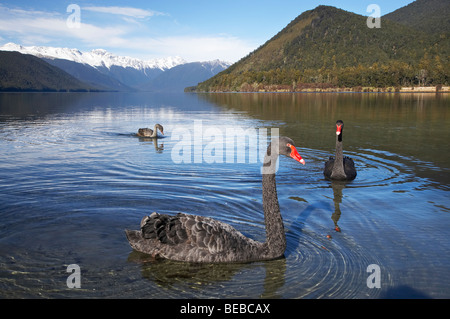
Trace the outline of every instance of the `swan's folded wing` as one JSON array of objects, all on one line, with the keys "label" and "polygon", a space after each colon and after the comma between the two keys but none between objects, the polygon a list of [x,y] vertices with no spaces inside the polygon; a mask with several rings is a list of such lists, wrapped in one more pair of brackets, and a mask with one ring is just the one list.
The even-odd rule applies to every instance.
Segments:
[{"label": "swan's folded wing", "polygon": [[332,157],[330,156],[328,161],[325,162],[324,167],[324,173],[325,177],[330,178],[332,173],[332,171],[334,164],[334,157]]},{"label": "swan's folded wing", "polygon": [[181,222],[179,216],[171,216],[162,214],[152,213],[150,216],[145,218],[141,223],[141,227],[142,237],[146,239],[156,239],[160,242],[164,244],[171,245],[175,245],[183,243],[187,241],[187,234],[184,226]]},{"label": "swan's folded wing", "polygon": [[174,216],[153,213],[143,224],[141,229],[143,237],[147,239],[156,239],[160,242],[169,246],[182,245],[191,246],[192,248],[208,250],[210,254],[218,254],[231,247],[239,245],[245,237],[229,225],[207,217],[197,216],[180,213]]},{"label": "swan's folded wing", "polygon": [[350,157],[345,156],[344,159],[344,170],[348,178],[348,179],[352,180],[352,179],[356,178],[357,174],[354,162]]}]

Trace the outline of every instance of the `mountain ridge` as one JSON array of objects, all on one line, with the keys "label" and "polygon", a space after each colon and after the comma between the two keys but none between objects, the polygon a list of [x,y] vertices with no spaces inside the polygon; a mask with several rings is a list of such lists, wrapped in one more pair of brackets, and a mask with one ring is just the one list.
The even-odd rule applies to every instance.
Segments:
[{"label": "mountain ridge", "polygon": [[[383,16],[382,19],[392,20],[412,28],[423,31],[430,34],[435,34],[450,33],[450,20],[449,16],[450,10],[450,2],[441,0],[417,0],[405,6]],[[440,21],[437,24],[436,21]]]},{"label": "mountain ridge", "polygon": [[18,52],[0,51],[0,91],[5,92],[83,92],[102,91],[95,87],[87,85],[58,68],[32,55],[22,54]]},{"label": "mountain ridge", "polygon": [[218,60],[211,60],[213,61],[194,62],[178,65],[162,73],[157,77],[142,85],[140,89],[148,91],[158,91],[183,92],[186,87],[194,86],[198,83],[213,76],[229,67],[229,63]]},{"label": "mountain ridge", "polygon": [[237,91],[268,91],[272,90],[295,91],[313,87],[319,88],[348,87],[396,87],[416,85],[448,85],[450,65],[449,61],[450,43],[449,38],[446,34],[432,35],[422,30],[418,30],[399,22],[388,19],[382,19],[381,28],[368,28],[367,17],[329,6],[322,6],[303,12],[278,33],[254,51],[214,77],[198,84],[196,92]]},{"label": "mountain ridge", "polygon": [[[180,57],[149,60],[143,60],[115,55],[103,49],[97,49],[87,52],[83,52],[77,49],[37,46],[27,47],[12,43],[8,43],[0,47],[5,52],[18,52],[24,54],[30,54],[41,59],[46,62],[61,69],[80,81],[101,90],[110,91],[140,91],[144,90],[173,91],[175,87],[182,93],[185,86],[191,86],[207,79],[230,65],[226,62],[215,60],[190,64]],[[171,70],[176,66],[190,65],[188,74],[182,74],[178,71],[178,77],[170,76]],[[220,65],[216,72],[207,72],[199,65],[207,65],[211,70]],[[164,81],[165,86],[156,84]],[[159,75],[163,78],[158,79]]]},{"label": "mountain ridge", "polygon": [[62,59],[89,65],[93,67],[103,67],[110,68],[113,66],[117,66],[126,68],[129,67],[137,70],[156,69],[166,70],[177,65],[187,63],[185,60],[180,57],[171,57],[149,60],[145,60],[124,56],[115,55],[103,49],[96,49],[86,52],[75,49],[64,48],[44,46],[24,46],[10,42],[0,47],[0,51],[14,51],[26,54],[34,55],[41,58],[54,59]]},{"label": "mountain ridge", "polygon": [[111,76],[110,76],[89,65],[83,64],[68,60],[60,59],[40,58],[44,61],[66,72],[86,84],[97,87],[102,90],[109,91],[131,91],[134,89]]}]

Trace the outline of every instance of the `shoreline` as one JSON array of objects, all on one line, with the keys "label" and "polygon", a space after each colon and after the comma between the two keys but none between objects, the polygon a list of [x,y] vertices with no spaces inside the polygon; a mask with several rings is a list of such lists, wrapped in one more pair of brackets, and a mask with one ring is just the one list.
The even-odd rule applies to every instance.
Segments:
[{"label": "shoreline", "polygon": [[330,87],[322,88],[318,87],[300,88],[294,88],[287,86],[274,85],[256,89],[254,90],[250,89],[234,91],[230,90],[226,90],[222,91],[218,90],[208,91],[198,91],[193,88],[184,89],[186,93],[450,93],[450,86],[427,86],[405,87],[387,87],[383,88],[371,87],[361,87],[346,88]]}]

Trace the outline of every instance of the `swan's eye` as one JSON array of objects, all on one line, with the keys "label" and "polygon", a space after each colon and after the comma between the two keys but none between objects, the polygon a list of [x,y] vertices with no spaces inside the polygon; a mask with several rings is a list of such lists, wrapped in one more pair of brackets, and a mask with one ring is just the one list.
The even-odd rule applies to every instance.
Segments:
[{"label": "swan's eye", "polygon": [[291,152],[292,148],[291,147],[292,145],[288,143],[286,146],[286,152],[289,153]]}]

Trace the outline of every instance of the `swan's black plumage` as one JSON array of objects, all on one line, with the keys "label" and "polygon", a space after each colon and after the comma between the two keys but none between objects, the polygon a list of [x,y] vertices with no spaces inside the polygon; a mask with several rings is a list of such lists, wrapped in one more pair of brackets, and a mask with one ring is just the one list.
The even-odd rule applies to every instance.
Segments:
[{"label": "swan's black plumage", "polygon": [[158,128],[163,135],[164,135],[163,126],[159,124],[155,124],[154,128],[153,130],[149,128],[139,128],[138,131],[137,136],[141,137],[145,137],[156,138],[157,136],[157,130]]},{"label": "swan's black plumage", "polygon": [[328,161],[325,162],[324,171],[324,175],[327,179],[336,180],[345,180],[349,181],[356,178],[357,174],[354,162],[351,158],[343,155],[343,136],[344,124],[342,120],[338,120],[336,123],[336,152],[335,157],[330,157]]},{"label": "swan's black plumage", "polygon": [[170,215],[154,213],[141,219],[141,230],[125,230],[128,240],[133,249],[157,257],[175,260],[193,262],[244,262],[277,258],[282,256],[286,248],[286,242],[284,228],[277,197],[276,184],[275,180],[276,162],[279,154],[288,155],[304,165],[304,161],[298,153],[292,140],[286,137],[281,137],[273,140],[268,148],[264,162],[263,171],[263,204],[266,228],[266,242],[259,242],[245,236],[230,225],[208,217],[179,213],[175,215]]}]

